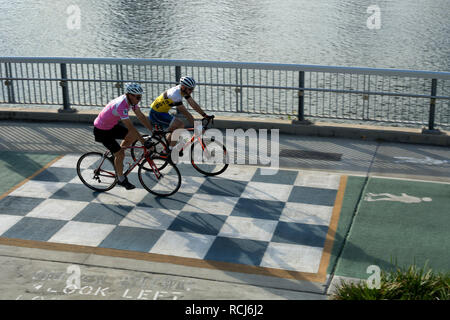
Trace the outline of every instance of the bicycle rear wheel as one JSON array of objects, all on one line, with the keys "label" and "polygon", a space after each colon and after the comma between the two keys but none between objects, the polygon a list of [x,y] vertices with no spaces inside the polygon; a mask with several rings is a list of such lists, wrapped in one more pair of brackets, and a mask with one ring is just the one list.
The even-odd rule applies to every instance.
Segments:
[{"label": "bicycle rear wheel", "polygon": [[102,192],[107,191],[113,188],[117,181],[114,164],[111,158],[105,157],[102,153],[96,152],[88,152],[80,157],[77,163],[76,167],[78,176],[83,183],[84,184],[91,189]]},{"label": "bicycle rear wheel", "polygon": [[[181,175],[178,168],[171,162],[167,161],[165,166],[161,169],[157,169],[157,161],[162,159],[157,157],[154,159],[150,159],[153,163],[148,163],[146,160],[140,164],[138,171],[138,176],[141,183],[144,188],[151,193],[161,197],[164,197],[172,195],[177,192],[181,185]],[[151,167],[151,171],[147,169]],[[156,160],[154,163],[152,160]]]},{"label": "bicycle rear wheel", "polygon": [[218,175],[224,172],[227,168],[229,164],[229,157],[225,146],[221,143],[213,139],[209,138],[202,138],[202,145],[198,141],[192,145],[191,150],[191,163],[194,168],[201,173],[208,176],[213,176]]}]

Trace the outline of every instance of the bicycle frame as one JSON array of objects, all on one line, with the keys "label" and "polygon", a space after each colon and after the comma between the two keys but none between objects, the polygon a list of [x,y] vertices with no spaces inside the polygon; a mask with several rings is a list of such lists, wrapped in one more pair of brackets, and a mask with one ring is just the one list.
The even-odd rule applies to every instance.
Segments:
[{"label": "bicycle frame", "polygon": [[161,174],[158,169],[154,162],[151,158],[150,155],[150,151],[149,151],[143,146],[128,146],[130,147],[126,147],[126,149],[133,149],[131,148],[138,149],[142,149],[145,151],[141,154],[140,158],[133,162],[129,167],[124,174],[126,176],[138,165],[145,159],[149,164],[157,179],[161,179]]},{"label": "bicycle frame", "polygon": [[[150,155],[150,151],[148,150],[143,146],[129,146],[122,149],[142,149],[145,151],[141,154],[140,158],[133,162],[124,173],[124,176],[126,176],[137,166],[145,159],[149,164],[158,180],[159,178],[160,180],[161,174],[158,169],[154,162],[151,158]],[[108,173],[112,176],[113,176],[117,175],[115,173],[111,173],[105,170],[102,170],[101,168],[105,160],[112,153],[108,150],[103,154],[103,159],[99,166],[99,168],[94,171],[96,174],[99,169],[103,172],[107,172]]]},{"label": "bicycle frame", "polygon": [[[226,147],[220,142],[215,142],[214,136],[210,137],[205,137],[204,134],[207,130],[209,124],[214,122],[213,120],[214,116],[202,119],[202,127],[181,129],[179,130],[194,131],[194,133],[189,135],[189,138],[185,138],[178,142],[175,148],[171,149],[169,145],[167,135],[172,132],[163,130],[158,124],[153,124],[152,135],[148,136],[154,147],[151,151],[153,151],[159,159],[163,160],[164,162],[161,166],[157,162],[158,169],[162,169],[169,163],[174,165],[173,161],[178,162],[179,159],[176,155],[176,159],[172,159],[172,156],[177,154],[181,157],[183,157],[183,151],[189,147],[193,150],[190,154],[190,161],[193,167],[199,172],[207,176],[213,176],[222,173],[228,166],[228,162],[222,162],[220,166],[203,166],[203,160],[208,161],[212,159],[214,164],[216,163],[215,156],[222,153],[226,160],[227,154]],[[134,149],[131,149],[131,154],[134,161],[138,160],[139,155],[135,155]],[[201,147],[200,150],[196,148],[197,140]],[[133,147],[134,147],[138,141],[133,142]],[[218,146],[221,150],[216,150]],[[197,154],[197,151],[202,152]],[[180,132],[172,131],[178,133]]]},{"label": "bicycle frame", "polygon": [[[195,142],[196,138],[199,142],[203,150],[205,150],[205,147],[202,140],[201,135],[199,136],[195,133],[195,128],[185,128],[185,130],[190,131],[194,131],[194,133],[190,139],[185,143],[183,145],[179,151],[179,152],[183,152],[186,148],[190,147]],[[166,145],[169,145],[166,135],[171,132],[160,130],[160,128],[156,125],[153,127],[155,128],[154,133],[158,135],[163,138]],[[202,124],[202,135],[203,135],[207,129],[207,127],[212,120],[213,122],[212,118],[211,120],[208,119],[206,124]],[[203,118],[202,123],[204,120]],[[163,155],[162,158],[164,158]]]},{"label": "bicycle frame", "polygon": [[117,176],[115,172],[110,172],[106,170],[102,169],[105,159],[109,157],[110,152],[108,149],[103,155],[102,161],[101,162],[97,168],[97,169],[94,170],[94,178],[100,181],[99,175],[100,177],[101,173],[107,173],[107,176],[113,177]]}]

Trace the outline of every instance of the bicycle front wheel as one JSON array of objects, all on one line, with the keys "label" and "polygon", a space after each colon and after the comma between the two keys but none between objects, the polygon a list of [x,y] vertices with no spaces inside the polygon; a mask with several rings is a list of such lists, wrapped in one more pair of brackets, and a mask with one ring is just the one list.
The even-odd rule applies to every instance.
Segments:
[{"label": "bicycle front wheel", "polygon": [[[161,197],[164,197],[172,195],[177,192],[181,185],[181,175],[178,168],[171,162],[169,160],[164,167],[165,168],[159,169],[157,166],[158,161],[162,161],[163,159],[157,157],[154,159],[150,159],[151,163],[145,161],[140,164],[138,171],[138,176],[141,183],[144,188],[151,193]],[[151,166],[152,170],[148,170]]]},{"label": "bicycle front wheel", "polygon": [[88,152],[80,157],[77,163],[76,167],[78,176],[83,183],[84,184],[91,189],[102,192],[107,191],[113,188],[117,181],[114,164],[111,158],[106,157],[102,154],[98,152]]},{"label": "bicycle front wheel", "polygon": [[229,157],[225,146],[221,143],[213,139],[209,138],[203,138],[202,143],[198,142],[194,143],[191,148],[191,163],[194,168],[201,173],[208,176],[213,176],[218,175],[224,172],[227,168],[229,164]]}]

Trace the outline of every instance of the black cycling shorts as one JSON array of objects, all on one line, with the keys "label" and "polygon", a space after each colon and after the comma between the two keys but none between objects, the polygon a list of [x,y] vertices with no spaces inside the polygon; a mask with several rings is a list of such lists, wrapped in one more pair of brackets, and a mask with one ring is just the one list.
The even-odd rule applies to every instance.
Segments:
[{"label": "black cycling shorts", "polygon": [[121,139],[123,140],[128,133],[128,129],[120,123],[119,123],[110,130],[103,130],[99,129],[94,126],[94,133],[95,141],[100,142],[108,149],[110,150],[112,154],[116,153],[116,152],[120,151],[121,147],[115,139]]}]

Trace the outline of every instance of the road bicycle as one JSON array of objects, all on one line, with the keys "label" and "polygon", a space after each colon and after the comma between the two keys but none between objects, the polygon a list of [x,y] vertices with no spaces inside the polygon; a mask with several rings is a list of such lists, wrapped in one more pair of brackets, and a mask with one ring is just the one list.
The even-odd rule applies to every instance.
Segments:
[{"label": "road bicycle", "polygon": [[[223,173],[227,168],[229,164],[229,158],[226,147],[220,142],[215,140],[215,137],[210,137],[204,135],[210,124],[214,124],[214,116],[210,116],[202,119],[202,125],[200,134],[193,128],[184,129],[193,133],[189,139],[180,141],[181,145],[176,147],[172,150],[169,150],[167,137],[168,131],[161,129],[158,125],[154,126],[153,134],[150,138],[155,146],[155,151],[161,159],[167,160],[159,165],[159,169],[164,168],[170,161],[173,151],[178,152],[178,157],[183,157],[185,150],[190,150],[190,161],[193,167],[199,172],[207,176],[214,176]],[[134,161],[139,157],[135,149],[131,149],[131,155]],[[135,141],[133,144],[134,148],[139,145],[140,141]],[[150,170],[146,165],[143,170]],[[147,135],[142,137],[149,138]]]},{"label": "road bicycle", "polygon": [[[146,190],[155,195],[162,197],[166,197],[172,195],[177,192],[181,185],[181,175],[179,170],[173,162],[167,159],[161,158],[155,151],[155,145],[151,143],[148,150],[145,146],[130,146],[123,149],[140,150],[140,156],[128,165],[128,169],[124,172],[124,176],[128,176],[132,172],[134,168],[138,166],[137,174],[141,184]],[[92,189],[99,192],[107,191],[113,188],[118,181],[115,170],[114,161],[114,157],[109,150],[103,153],[97,152],[88,152],[82,155],[79,159],[76,166],[78,175],[83,184]]]}]

